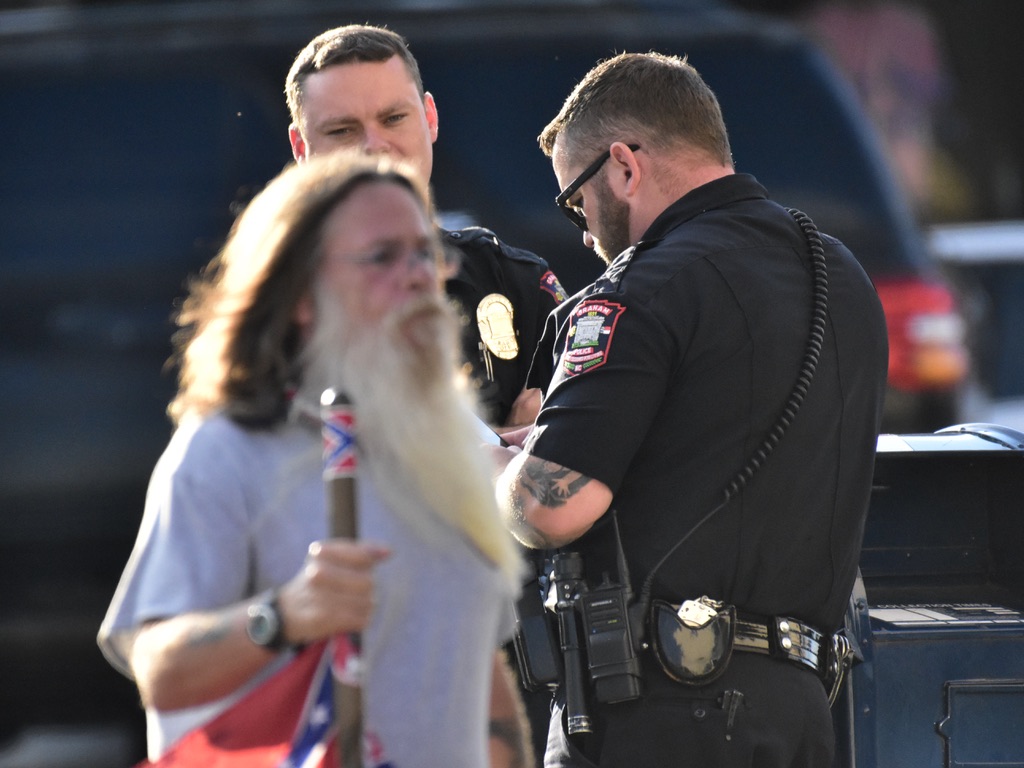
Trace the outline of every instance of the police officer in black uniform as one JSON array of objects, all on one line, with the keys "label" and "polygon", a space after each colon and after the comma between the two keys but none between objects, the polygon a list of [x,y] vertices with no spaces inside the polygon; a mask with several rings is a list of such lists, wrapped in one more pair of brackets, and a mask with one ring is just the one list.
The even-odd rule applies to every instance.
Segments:
[{"label": "police officer in black uniform", "polygon": [[[653,54],[623,54],[598,65],[582,80],[540,139],[563,189],[557,201],[610,266],[596,282],[552,313],[531,382],[546,388],[542,408],[521,452],[495,447],[495,459],[506,464],[498,483],[511,529],[530,546],[579,554],[585,586],[560,595],[578,609],[583,683],[576,699],[568,663],[553,713],[545,766],[831,766],[834,743],[827,688],[832,634],[840,627],[856,574],[887,369],[886,327],[875,291],[859,264],[841,242],[816,232],[811,221],[770,201],[754,177],[734,172],[725,126],[714,94],[685,60]],[[582,608],[586,597],[625,581],[628,614],[606,599],[589,615]]]},{"label": "police officer in black uniform", "polygon": [[[285,89],[292,120],[289,134],[294,157],[299,161],[314,154],[345,149],[388,154],[406,161],[429,180],[433,161],[432,146],[438,135],[438,114],[432,94],[424,91],[418,65],[401,36],[389,30],[372,26],[353,25],[331,29],[316,37],[298,54],[288,74]],[[492,424],[530,423],[540,399],[522,394],[532,356],[548,313],[565,297],[564,291],[546,263],[534,254],[507,246],[487,229],[474,227],[443,233],[444,242],[462,254],[459,271],[446,286],[464,317],[463,346],[482,404]]]},{"label": "police officer in black uniform", "polygon": [[530,252],[511,247],[501,241],[489,230],[479,227],[443,232],[443,241],[462,252],[459,272],[446,283],[446,291],[460,309],[464,319],[462,338],[464,359],[470,365],[481,403],[491,423],[497,425],[530,423],[534,416],[536,403],[521,395],[547,316],[566,296],[557,278],[544,261]]}]

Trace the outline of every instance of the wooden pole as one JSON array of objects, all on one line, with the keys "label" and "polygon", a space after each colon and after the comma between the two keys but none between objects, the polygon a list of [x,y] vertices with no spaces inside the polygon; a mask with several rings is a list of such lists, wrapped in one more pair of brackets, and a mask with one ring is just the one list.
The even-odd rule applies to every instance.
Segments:
[{"label": "wooden pole", "polygon": [[[346,394],[327,389],[321,397],[321,414],[324,455],[324,480],[327,503],[329,531],[332,537],[357,539],[357,511],[356,478],[357,461],[355,413]],[[334,678],[334,698],[335,720],[338,730],[338,752],[343,768],[362,768],[362,720],[360,656],[360,636],[355,632],[348,638],[352,648],[344,670]]]}]

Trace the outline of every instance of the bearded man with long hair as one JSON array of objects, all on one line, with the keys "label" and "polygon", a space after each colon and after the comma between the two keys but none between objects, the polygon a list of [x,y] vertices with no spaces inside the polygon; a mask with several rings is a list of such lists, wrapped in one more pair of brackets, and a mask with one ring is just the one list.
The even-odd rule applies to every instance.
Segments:
[{"label": "bearded man with long hair", "polygon": [[[497,765],[522,765],[525,746],[521,715],[498,649],[511,631],[510,600],[519,586],[517,548],[499,520],[490,482],[490,463],[480,450],[472,392],[457,372],[458,323],[440,288],[451,266],[434,233],[428,191],[416,177],[389,162],[340,154],[308,161],[283,172],[245,209],[221,253],[195,282],[179,316],[180,387],[168,411],[177,429],[153,474],[138,540],[101,630],[99,643],[112,664],[137,682],[147,714],[150,759],[157,759],[185,734],[219,714],[288,661],[291,649],[349,631],[363,633],[364,724],[375,764],[464,766]],[[357,487],[359,541],[329,537],[322,475],[319,401],[327,387],[347,392],[356,406],[360,457]],[[251,630],[254,612],[278,625],[273,637],[260,637]]]}]

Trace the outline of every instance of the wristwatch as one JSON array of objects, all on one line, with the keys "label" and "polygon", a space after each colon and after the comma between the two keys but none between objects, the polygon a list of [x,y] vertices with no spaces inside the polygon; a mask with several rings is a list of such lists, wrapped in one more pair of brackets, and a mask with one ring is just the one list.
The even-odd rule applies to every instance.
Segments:
[{"label": "wristwatch", "polygon": [[263,600],[250,605],[247,610],[246,631],[248,636],[253,643],[273,651],[281,650],[287,646],[284,636],[284,626],[278,603],[276,591],[266,596]]}]

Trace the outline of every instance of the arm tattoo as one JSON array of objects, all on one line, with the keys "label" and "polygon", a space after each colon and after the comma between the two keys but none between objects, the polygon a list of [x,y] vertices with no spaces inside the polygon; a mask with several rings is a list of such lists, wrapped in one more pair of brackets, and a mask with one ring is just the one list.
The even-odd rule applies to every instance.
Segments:
[{"label": "arm tattoo", "polygon": [[509,768],[527,768],[527,747],[525,737],[518,723],[513,718],[504,718],[502,719],[491,719],[489,723],[489,732],[490,738],[499,740],[506,745],[511,754],[508,764]]},{"label": "arm tattoo", "polygon": [[212,623],[206,623],[194,628],[188,633],[187,640],[188,645],[193,646],[208,645],[217,643],[230,634],[232,628],[229,620],[218,618]]},{"label": "arm tattoo", "polygon": [[562,506],[589,482],[589,478],[559,465],[537,459],[529,458],[523,465],[524,476],[521,481],[525,490],[542,505],[551,508]]}]

